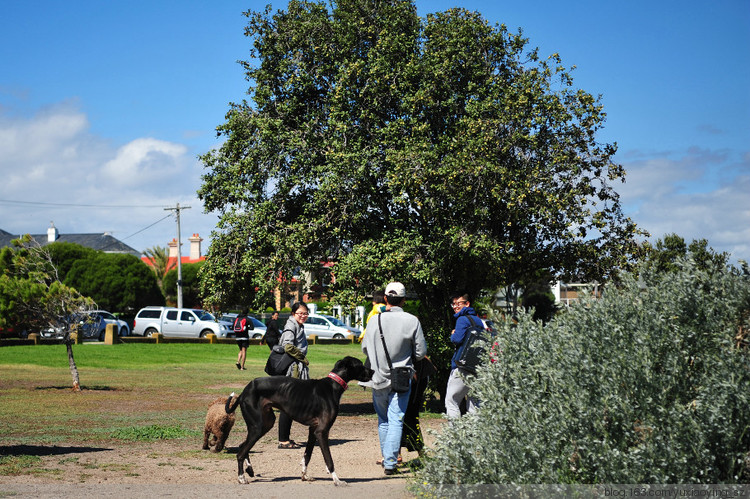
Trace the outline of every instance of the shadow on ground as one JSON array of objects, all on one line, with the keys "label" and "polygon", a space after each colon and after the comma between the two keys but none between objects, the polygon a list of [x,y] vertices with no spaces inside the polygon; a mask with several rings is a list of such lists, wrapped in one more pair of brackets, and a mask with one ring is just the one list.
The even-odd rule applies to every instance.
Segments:
[{"label": "shadow on ground", "polygon": [[113,450],[111,448],[89,447],[83,446],[79,447],[63,446],[20,445],[14,445],[12,446],[0,446],[0,456],[18,456],[22,455],[39,456],[50,456],[66,454],[83,453],[107,451]]}]

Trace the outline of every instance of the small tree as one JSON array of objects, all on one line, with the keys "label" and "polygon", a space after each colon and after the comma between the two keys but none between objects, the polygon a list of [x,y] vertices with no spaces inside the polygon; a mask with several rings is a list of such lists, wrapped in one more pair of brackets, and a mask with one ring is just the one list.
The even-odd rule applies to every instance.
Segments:
[{"label": "small tree", "polygon": [[80,380],[73,353],[71,332],[77,323],[77,317],[95,308],[94,300],[82,295],[76,290],[63,284],[59,279],[58,272],[48,251],[36,243],[28,234],[14,241],[12,247],[3,248],[0,258],[0,321],[0,327],[22,324],[29,328],[40,330],[50,327],[63,332],[63,342],[66,347],[74,391],[80,391]]},{"label": "small tree", "polygon": [[166,289],[164,288],[163,281],[166,274],[176,266],[176,260],[171,262],[170,261],[169,252],[168,248],[157,245],[151,248],[147,248],[144,252],[145,256],[149,259],[153,271],[156,276],[158,284],[165,296],[167,295]]}]

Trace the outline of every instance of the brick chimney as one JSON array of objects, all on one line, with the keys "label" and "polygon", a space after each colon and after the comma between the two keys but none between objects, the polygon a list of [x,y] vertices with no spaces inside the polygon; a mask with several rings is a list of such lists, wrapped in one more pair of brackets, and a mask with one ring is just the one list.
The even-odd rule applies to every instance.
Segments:
[{"label": "brick chimney", "polygon": [[57,229],[54,225],[54,221],[51,221],[51,225],[47,230],[47,235],[48,243],[51,243],[57,240],[59,236],[59,233]]},{"label": "brick chimney", "polygon": [[178,256],[178,251],[177,246],[178,244],[176,238],[174,238],[168,243],[169,251],[169,257],[172,258],[177,258]]},{"label": "brick chimney", "polygon": [[201,243],[203,239],[196,233],[187,239],[190,241],[190,260],[195,261],[199,260],[201,256]]}]

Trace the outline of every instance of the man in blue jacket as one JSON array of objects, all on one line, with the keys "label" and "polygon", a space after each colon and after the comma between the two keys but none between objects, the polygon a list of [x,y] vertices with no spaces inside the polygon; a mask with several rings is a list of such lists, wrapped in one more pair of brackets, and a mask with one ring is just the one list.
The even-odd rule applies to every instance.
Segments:
[{"label": "man in blue jacket", "polygon": [[[445,405],[447,418],[457,418],[461,416],[460,403],[467,396],[469,389],[462,377],[462,372],[457,366],[456,362],[461,356],[467,331],[472,326],[469,316],[471,316],[476,325],[483,325],[482,321],[471,306],[469,294],[464,292],[456,295],[452,298],[452,306],[456,323],[455,328],[452,332],[450,339],[456,349],[451,361],[451,371],[447,385]],[[475,411],[479,404],[478,400],[471,397],[467,398],[467,408],[469,412]],[[464,377],[469,373],[463,372]]]}]

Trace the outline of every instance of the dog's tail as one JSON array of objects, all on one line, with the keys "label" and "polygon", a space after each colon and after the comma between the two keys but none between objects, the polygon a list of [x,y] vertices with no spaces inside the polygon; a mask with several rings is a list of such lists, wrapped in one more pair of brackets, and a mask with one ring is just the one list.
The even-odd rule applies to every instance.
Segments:
[{"label": "dog's tail", "polygon": [[[239,397],[235,397],[235,392],[232,392],[228,398],[227,399],[225,405],[225,410],[227,414],[230,414],[234,412],[239,402]],[[234,398],[234,403],[232,403],[232,402]]]}]

